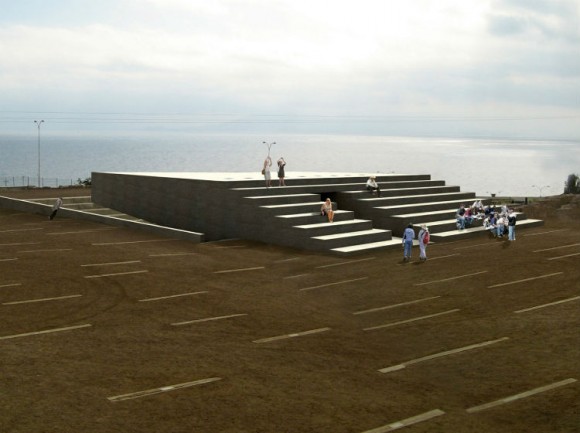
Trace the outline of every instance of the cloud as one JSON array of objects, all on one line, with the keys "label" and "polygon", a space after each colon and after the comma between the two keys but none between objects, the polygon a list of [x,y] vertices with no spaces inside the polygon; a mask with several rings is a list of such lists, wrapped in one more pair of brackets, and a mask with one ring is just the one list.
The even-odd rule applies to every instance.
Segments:
[{"label": "cloud", "polygon": [[498,36],[510,36],[519,35],[532,40],[548,42],[551,40],[563,42],[572,45],[577,45],[580,41],[580,28],[578,24],[580,17],[580,4],[574,0],[508,0],[506,1],[495,1],[493,12],[490,12],[488,26],[491,34]]},{"label": "cloud", "polygon": [[25,108],[32,103],[72,107],[108,106],[130,110],[210,111],[249,115],[256,113],[322,115],[332,114],[438,116],[462,113],[512,113],[514,109],[527,113],[567,113],[579,109],[580,69],[578,17],[575,1],[527,1],[519,0],[468,2],[457,0],[390,2],[379,0],[344,1],[316,0],[220,0],[212,1],[160,0],[128,0],[109,2],[93,6],[94,14],[75,18],[82,9],[76,8],[68,21],[61,17],[54,21],[2,21],[0,25],[0,91],[3,95],[2,105]]}]

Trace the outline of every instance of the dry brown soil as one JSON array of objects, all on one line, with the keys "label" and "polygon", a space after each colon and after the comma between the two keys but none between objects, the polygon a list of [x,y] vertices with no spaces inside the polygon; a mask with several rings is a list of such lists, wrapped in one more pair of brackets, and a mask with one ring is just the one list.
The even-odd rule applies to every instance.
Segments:
[{"label": "dry brown soil", "polygon": [[[408,426],[392,425],[408,432],[499,433],[540,432],[571,433],[580,431],[580,216],[578,197],[558,195],[525,208],[526,214],[546,219],[543,227],[517,231],[515,243],[483,237],[429,246],[427,263],[414,262],[402,264],[402,251],[386,251],[345,258],[281,248],[240,240],[201,244],[166,239],[135,231],[64,218],[48,221],[46,217],[0,209],[0,433],[289,432],[365,432],[438,409],[439,416]],[[518,397],[480,411],[472,408],[512,396]],[[378,371],[396,364],[405,367],[385,374]],[[84,195],[87,191],[71,190],[69,195]],[[55,191],[39,191],[53,198]],[[192,384],[213,377],[213,382]]]}]

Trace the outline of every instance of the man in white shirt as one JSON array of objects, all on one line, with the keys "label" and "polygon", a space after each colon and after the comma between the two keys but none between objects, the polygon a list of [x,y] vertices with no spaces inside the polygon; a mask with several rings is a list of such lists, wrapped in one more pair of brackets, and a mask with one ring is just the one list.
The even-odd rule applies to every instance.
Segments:
[{"label": "man in white shirt", "polygon": [[376,177],[374,176],[370,176],[366,184],[366,188],[369,192],[370,194],[374,194],[375,190],[377,193],[378,197],[381,197],[380,187],[376,181]]}]

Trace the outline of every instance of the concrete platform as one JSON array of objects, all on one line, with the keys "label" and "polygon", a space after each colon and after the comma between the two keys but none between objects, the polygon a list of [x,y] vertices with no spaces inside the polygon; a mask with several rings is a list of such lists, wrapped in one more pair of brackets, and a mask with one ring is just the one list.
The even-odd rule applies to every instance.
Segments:
[{"label": "concrete platform", "polygon": [[[443,180],[432,180],[429,174],[374,174],[381,188],[382,197],[372,196],[364,188],[370,173],[336,173],[288,172],[286,178],[287,186],[266,188],[264,178],[258,173],[96,173],[92,174],[92,200],[96,207],[113,209],[160,226],[203,234],[204,242],[235,238],[249,239],[277,245],[342,254],[350,254],[377,249],[400,247],[400,241],[392,243],[393,235],[399,236],[411,217],[416,216],[417,223],[434,224],[442,233],[439,240],[453,238],[451,232],[445,230],[453,211],[462,203],[470,203],[476,198],[474,193],[461,191],[459,186],[447,186]],[[325,198],[330,198],[336,211],[335,222],[330,225],[320,213],[320,208]],[[271,184],[275,185],[279,182],[274,177]]]}]

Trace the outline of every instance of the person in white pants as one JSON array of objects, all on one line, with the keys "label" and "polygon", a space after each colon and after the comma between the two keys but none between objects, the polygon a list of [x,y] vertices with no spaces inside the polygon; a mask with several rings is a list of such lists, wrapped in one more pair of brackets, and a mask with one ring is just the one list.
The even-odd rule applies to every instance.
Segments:
[{"label": "person in white pants", "polygon": [[426,261],[427,259],[426,252],[426,248],[429,242],[429,230],[425,224],[422,224],[418,236],[420,251],[420,260],[422,261]]}]

